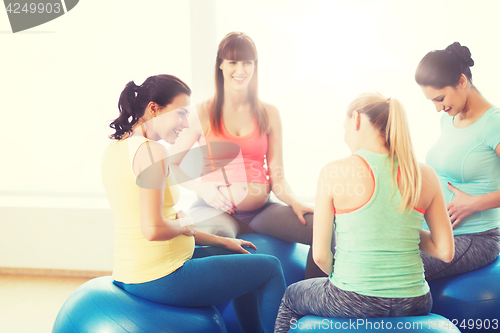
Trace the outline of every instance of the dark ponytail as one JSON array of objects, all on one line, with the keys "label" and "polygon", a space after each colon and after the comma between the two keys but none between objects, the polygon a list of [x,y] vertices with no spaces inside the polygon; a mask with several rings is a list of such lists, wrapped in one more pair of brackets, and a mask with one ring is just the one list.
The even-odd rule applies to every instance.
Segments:
[{"label": "dark ponytail", "polygon": [[126,85],[124,89],[121,93],[119,98],[118,107],[120,114],[118,118],[113,121],[110,125],[116,132],[109,137],[115,139],[120,139],[125,133],[130,132],[132,128],[140,117],[144,114],[144,109],[142,114],[137,114],[134,110],[134,101],[136,97],[136,92],[138,87],[133,81],[129,81]]},{"label": "dark ponytail", "polygon": [[418,84],[424,86],[430,86],[439,89],[449,86],[456,87],[458,84],[461,76],[463,73],[472,84],[472,74],[470,69],[474,64],[470,51],[466,46],[462,46],[459,42],[454,42],[448,46],[445,50],[437,50],[427,53],[420,62],[416,70],[415,79]]},{"label": "dark ponytail", "polygon": [[128,82],[121,94],[119,99],[118,106],[120,114],[109,126],[116,131],[109,137],[112,139],[121,139],[123,135],[131,131],[140,118],[143,117],[147,106],[152,101],[162,107],[169,105],[175,97],[181,94],[191,95],[191,90],[183,81],[176,77],[171,75],[162,74],[162,75],[151,76],[146,79],[142,85],[138,86],[132,81]]}]

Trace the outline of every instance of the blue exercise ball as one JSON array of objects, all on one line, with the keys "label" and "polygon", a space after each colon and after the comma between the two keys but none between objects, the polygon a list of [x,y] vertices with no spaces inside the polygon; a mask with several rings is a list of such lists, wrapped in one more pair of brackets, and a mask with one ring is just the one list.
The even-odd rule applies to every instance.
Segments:
[{"label": "blue exercise ball", "polygon": [[449,320],[439,315],[431,313],[425,316],[394,317],[378,318],[330,318],[308,315],[295,322],[290,323],[291,328],[288,332],[299,333],[314,333],[339,332],[376,333],[383,331],[392,332],[397,331],[425,333],[453,332],[457,333],[460,332]]},{"label": "blue exercise ball", "polygon": [[93,279],[87,282],[74,291],[66,301],[60,310],[53,326],[52,333],[81,333],[85,332],[112,333],[201,333],[213,332],[217,333],[226,332],[225,324],[219,312],[214,306],[193,308],[169,306],[149,301],[132,295],[124,291],[115,285],[111,276],[106,276]]},{"label": "blue exercise ball", "polygon": [[470,272],[454,276],[437,279],[429,282],[433,299],[433,306],[431,312],[439,314],[449,319],[463,332],[489,332],[500,329],[500,258],[497,258],[494,262],[480,269]]},{"label": "blue exercise ball", "polygon": [[[252,242],[259,250],[247,249],[252,253],[272,255],[276,257],[280,260],[284,274],[285,280],[287,286],[304,279],[306,262],[309,249],[308,245],[283,241],[270,236],[258,234],[244,234],[237,237],[244,240]],[[229,333],[242,333],[238,323],[232,306],[232,302],[227,302],[216,306],[222,315]],[[206,248],[195,251],[195,256],[201,256],[223,254],[227,254],[228,252],[218,248]]]},{"label": "blue exercise ball", "polygon": [[244,234],[237,237],[239,238],[251,242],[257,247],[257,251],[250,249],[248,250],[252,253],[265,254],[277,257],[280,261],[282,266],[286,284],[288,286],[304,279],[307,257],[309,249],[308,245],[297,243],[292,243],[280,240],[273,237],[259,234]]}]

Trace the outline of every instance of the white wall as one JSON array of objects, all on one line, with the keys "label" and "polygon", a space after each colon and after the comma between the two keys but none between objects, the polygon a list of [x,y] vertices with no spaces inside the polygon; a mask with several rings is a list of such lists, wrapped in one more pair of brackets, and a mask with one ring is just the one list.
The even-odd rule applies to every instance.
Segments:
[{"label": "white wall", "polygon": [[247,32],[255,41],[259,54],[259,92],[262,99],[280,108],[284,131],[285,170],[296,192],[314,196],[318,171],[329,161],[347,156],[350,152],[343,142],[343,123],[346,107],[355,96],[366,91],[374,91],[400,99],[408,112],[417,157],[423,162],[426,153],[439,134],[439,119],[431,102],[426,100],[414,80],[414,71],[421,58],[429,51],[444,48],[456,40],[469,47],[476,64],[472,69],[474,81],[481,92],[494,104],[500,105],[497,79],[500,74],[498,55],[500,51],[498,16],[500,1],[483,1],[443,0],[402,1],[394,0],[355,0],[343,1],[321,0],[281,0],[275,1],[257,0],[250,2],[226,0],[218,0],[216,8],[217,38],[219,42],[227,32],[237,30]]},{"label": "white wall", "polygon": [[117,104],[119,93],[130,79],[140,84],[147,76],[162,73],[175,74],[191,85],[190,7],[187,1],[118,0],[98,1],[79,1],[75,8],[62,17],[27,31],[11,34],[6,11],[0,10],[0,43],[2,51],[0,58],[0,108],[2,123],[0,134],[0,267],[21,267],[90,270],[112,270],[113,221],[101,182],[101,157],[111,131],[107,125],[118,115]]},{"label": "white wall", "polygon": [[498,20],[500,2],[493,0],[472,2],[460,0],[422,1],[246,0],[179,0],[157,1],[109,0],[103,1],[83,0],[69,13],[44,25],[16,34],[11,34],[6,12],[0,11],[0,108],[2,123],[0,134],[0,266],[81,269],[111,269],[112,222],[100,178],[100,159],[110,131],[107,124],[117,116],[117,99],[126,82],[132,79],[139,83],[149,75],[164,73],[177,75],[191,85],[194,91],[193,103],[208,98],[212,92],[213,66],[217,44],[229,31],[245,31],[255,40],[259,54],[260,97],[280,109],[284,130],[284,150],[287,178],[299,195],[313,196],[318,170],[330,160],[347,156],[349,152],[343,141],[342,123],[347,104],[358,94],[365,91],[376,91],[400,99],[406,106],[418,159],[424,160],[426,152],[439,133],[438,117],[431,102],[425,100],[413,78],[415,68],[421,58],[430,50],[443,48],[455,40],[469,46],[476,64],[472,69],[475,85],[493,104],[500,105],[496,79],[500,74],[498,55],[500,50]]}]

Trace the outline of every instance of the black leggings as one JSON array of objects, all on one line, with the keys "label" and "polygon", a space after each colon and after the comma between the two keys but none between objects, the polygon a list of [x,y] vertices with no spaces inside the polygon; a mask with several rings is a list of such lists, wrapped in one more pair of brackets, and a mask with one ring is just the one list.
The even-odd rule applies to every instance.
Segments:
[{"label": "black leggings", "polygon": [[500,235],[499,228],[495,228],[481,233],[458,235],[454,236],[455,246],[455,254],[452,262],[446,263],[425,253],[420,252],[424,267],[426,280],[430,280],[469,272],[485,266],[492,262],[498,257],[500,250]]},{"label": "black leggings", "polygon": [[[271,236],[287,242],[300,243],[308,245],[312,245],[313,214],[309,213],[305,214],[306,225],[302,224],[290,206],[285,205],[268,200],[262,207],[252,211],[237,211],[231,215],[214,208],[205,203],[202,199],[198,199],[187,212],[196,220],[196,228],[201,231],[220,236],[234,238],[240,234],[251,233],[257,233]],[[312,246],[309,251],[306,266],[305,278],[320,277],[326,277],[326,275],[314,262],[312,256]],[[335,244],[334,237],[332,237],[332,244],[331,249],[334,254]]]},{"label": "black leggings", "polygon": [[328,278],[317,278],[298,282],[289,286],[286,291],[281,303],[275,325],[275,332],[287,332],[295,322],[305,315],[314,315],[324,317],[357,318],[370,318],[411,316],[428,315],[432,306],[432,298],[430,292],[422,296],[407,298],[387,298],[366,296],[350,291],[345,291],[336,287]]}]

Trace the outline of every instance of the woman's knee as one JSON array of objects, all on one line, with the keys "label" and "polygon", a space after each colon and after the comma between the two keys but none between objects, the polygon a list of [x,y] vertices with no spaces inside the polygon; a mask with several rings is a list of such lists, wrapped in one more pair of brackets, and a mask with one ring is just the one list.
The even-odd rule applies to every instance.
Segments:
[{"label": "woman's knee", "polygon": [[267,271],[270,277],[271,276],[275,276],[284,277],[282,268],[281,263],[278,258],[275,257],[275,256],[263,254],[255,254],[251,256],[258,256],[258,261],[256,264],[259,270],[262,271]]},{"label": "woman's knee", "polygon": [[237,222],[230,216],[226,213],[222,212],[217,216],[206,218],[206,215],[201,211],[193,211],[195,212],[188,211],[193,217],[196,223],[195,226],[197,230],[205,232],[214,235],[231,238],[235,238],[239,231],[239,227]]},{"label": "woman's knee", "polygon": [[264,263],[272,270],[274,270],[282,272],[282,267],[280,262],[278,258],[274,256],[270,255],[262,254],[258,256],[261,256]]}]

